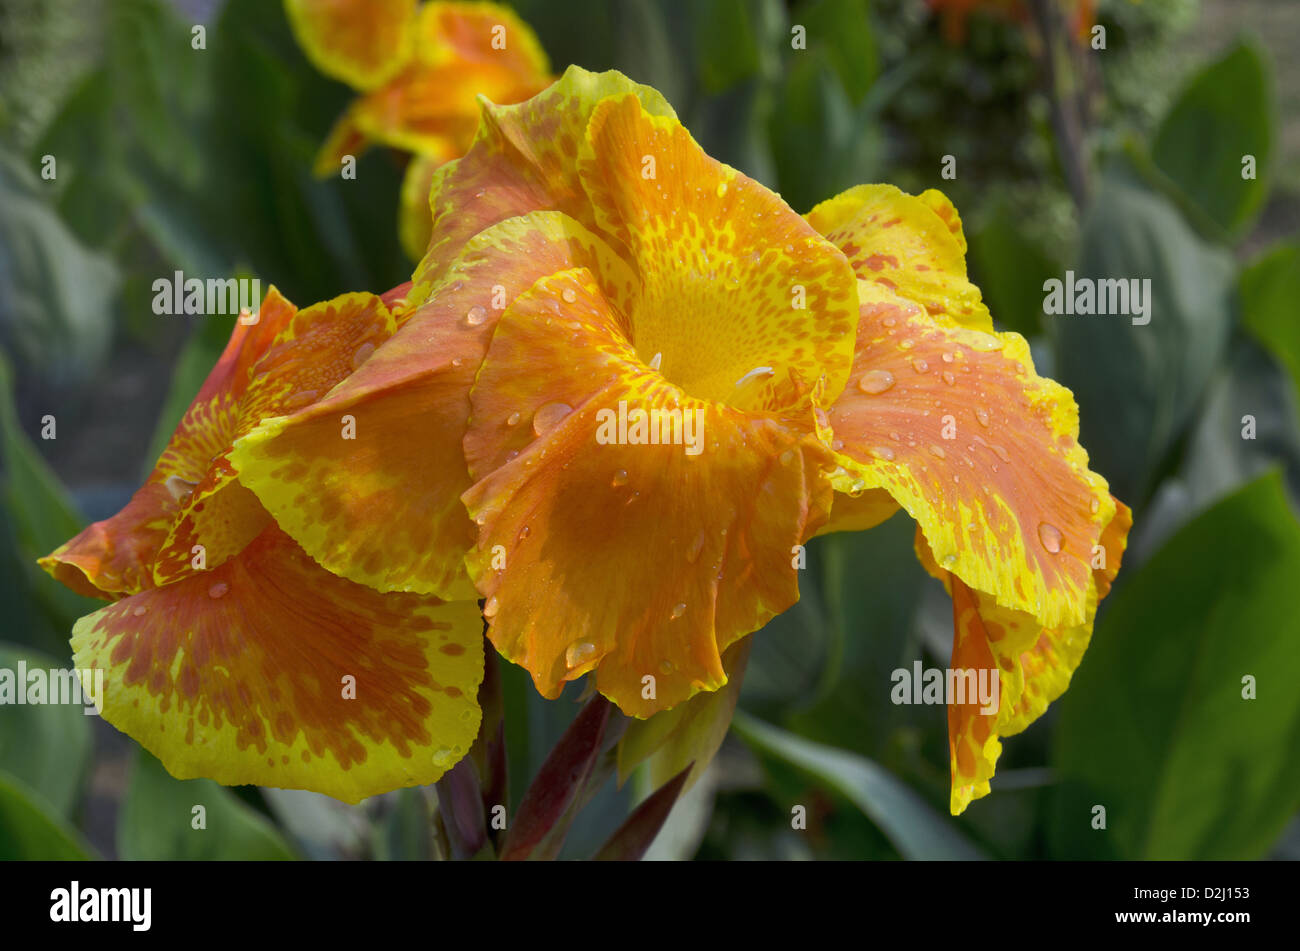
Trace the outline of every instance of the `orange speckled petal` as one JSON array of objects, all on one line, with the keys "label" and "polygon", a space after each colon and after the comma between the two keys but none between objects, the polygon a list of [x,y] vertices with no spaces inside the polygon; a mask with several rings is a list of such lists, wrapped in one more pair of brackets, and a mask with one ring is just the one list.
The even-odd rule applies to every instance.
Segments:
[{"label": "orange speckled petal", "polygon": [[966,243],[956,209],[940,192],[931,189],[917,198],[889,185],[859,185],[818,205],[806,216],[810,224],[846,253],[859,279],[879,284],[925,307],[930,316],[945,315],[964,327],[991,332],[992,321],[978,288],[967,279],[965,259]]},{"label": "orange speckled petal", "polygon": [[378,86],[400,70],[412,54],[416,28],[416,0],[284,0],[290,23],[297,39],[307,56],[320,71],[362,90]]},{"label": "orange speckled petal", "polygon": [[[473,538],[473,529],[459,497],[470,484],[461,446],[469,413],[469,391],[500,309],[544,275],[581,263],[595,267],[620,294],[629,295],[633,278],[617,256],[573,220],[553,212],[517,217],[475,236],[429,298],[369,361],[325,400],[298,413],[269,421],[237,445],[232,459],[243,483],[255,492],[285,530],[328,570],[381,590],[412,590],[450,598],[474,595],[461,561]],[[340,440],[340,421],[346,415],[356,419],[356,439]]]},{"label": "orange speckled petal", "polygon": [[412,280],[427,289],[446,270],[473,236],[504,219],[536,211],[560,210],[594,231],[597,227],[589,201],[578,180],[577,167],[591,112],[604,97],[631,93],[639,97],[648,113],[673,116],[672,108],[655,89],[636,84],[618,72],[593,73],[571,65],[561,79],[528,101],[512,105],[482,104],[481,122],[473,146],[463,159],[443,165],[435,174],[430,194],[433,223],[431,243]]},{"label": "orange speckled petal", "polygon": [[483,673],[481,617],[474,602],[443,603],[417,595],[381,594],[326,573],[272,525],[237,557],[209,573],[141,593],[82,618],[72,636],[75,667],[104,670],[103,716],[156,755],[177,778],[209,777],[223,783],[311,789],[351,803],[395,788],[433,783],[470,747],[478,727],[477,688]]},{"label": "orange speckled petal", "polygon": [[954,704],[949,707],[950,761],[952,776],[951,812],[958,814],[974,799],[986,795],[1001,748],[1000,738],[1021,732],[1044,712],[1049,704],[1064,692],[1090,641],[1097,606],[1118,573],[1132,519],[1128,507],[1115,500],[1116,514],[1102,534],[1091,560],[1092,571],[1087,618],[1082,624],[1048,629],[1027,614],[999,606],[993,598],[972,589],[937,565],[920,530],[915,541],[918,557],[932,575],[943,580],[954,601],[954,638],[953,669],[997,669],[999,676],[999,705],[994,715],[982,712],[978,703]]},{"label": "orange speckled petal", "polygon": [[549,64],[545,52],[533,31],[513,10],[498,4],[486,2],[438,2],[425,4],[420,10],[416,53],[421,61],[431,66],[466,64],[490,64],[520,78],[548,76]]},{"label": "orange speckled petal", "polygon": [[[544,278],[504,312],[471,395],[473,413],[464,448],[473,474],[480,479],[464,496],[479,529],[478,544],[466,560],[491,617],[489,636],[505,657],[528,668],[540,693],[554,698],[567,682],[595,669],[597,688],[630,715],[644,717],[725,683],[721,653],[799,597],[791,551],[825,518],[830,499],[820,472],[828,454],[812,435],[812,404],[805,403],[806,424],[750,413],[692,398],[638,359],[590,270],[576,269]],[[616,442],[620,406],[635,428],[634,411],[693,411],[699,428],[675,427],[657,443]]]},{"label": "orange speckled petal", "polygon": [[1032,614],[1048,627],[1081,624],[1087,609],[1090,552],[1116,510],[1104,479],[1087,469],[1087,455],[1077,442],[1077,409],[1068,390],[1035,374],[1026,342],[1016,334],[986,334],[928,317],[915,303],[897,296],[879,284],[860,283],[861,319],[851,383],[828,413],[843,470],[831,478],[841,492],[884,488],[917,520],[941,566],[1006,607]]}]

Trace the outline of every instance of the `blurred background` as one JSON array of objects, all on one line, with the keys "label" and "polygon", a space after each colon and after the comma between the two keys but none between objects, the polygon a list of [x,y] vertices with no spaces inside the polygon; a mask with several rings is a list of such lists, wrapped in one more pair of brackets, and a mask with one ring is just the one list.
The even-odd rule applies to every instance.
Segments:
[{"label": "blurred background", "polygon": [[[970,269],[1000,327],[1029,337],[1038,368],[1075,392],[1092,465],[1136,512],[1128,555],[1070,691],[1024,734],[1005,741],[992,794],[951,819],[945,709],[889,703],[890,672],[918,660],[944,668],[951,649],[951,603],[913,558],[912,525],[902,514],[872,532],[815,540],[798,605],[757,634],[733,732],[704,779],[678,804],[651,855],[678,858],[1300,858],[1300,527],[1294,511],[1300,487],[1300,242],[1300,3],[1268,0],[798,0],[522,0],[513,6],[535,28],[554,67],[616,68],[663,91],[706,151],[774,188],[799,212],[857,182],[891,182],[913,193],[935,186],[953,198],[966,224]],[[160,317],[151,312],[152,280],[173,273],[256,276],[302,306],[350,290],[383,291],[409,277],[396,223],[405,154],[376,147],[360,157],[356,181],[313,179],[313,156],[353,92],[315,71],[295,44],[280,4],[266,0],[0,0],[0,622],[0,667],[68,665],[71,623],[97,606],[45,578],[33,559],[125,504],[230,335],[233,318]],[[121,733],[74,707],[0,707],[0,857],[245,858],[415,858],[435,853],[430,790],[403,790],[351,808],[314,794],[176,781]],[[504,666],[513,802],[579,707],[539,701],[523,671]],[[1152,280],[1152,322],[1043,316],[1043,282],[1065,274]],[[573,827],[564,855],[589,855],[647,790],[639,777],[617,790],[609,783]],[[153,817],[204,801],[215,836],[181,836]],[[206,49],[191,48],[193,25],[205,25]],[[805,27],[807,49],[791,49],[793,26]],[[1107,829],[1093,829],[1095,804],[1107,807]],[[807,811],[807,829],[791,828],[794,806]],[[41,177],[45,155],[57,159],[55,178]]]}]

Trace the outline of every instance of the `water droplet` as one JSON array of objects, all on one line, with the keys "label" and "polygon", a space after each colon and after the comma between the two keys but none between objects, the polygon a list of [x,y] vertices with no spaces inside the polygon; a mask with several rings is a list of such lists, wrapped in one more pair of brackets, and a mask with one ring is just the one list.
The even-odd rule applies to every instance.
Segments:
[{"label": "water droplet", "polygon": [[874,447],[872,450],[873,454],[887,461],[891,461],[895,459],[896,454],[890,447]]},{"label": "water droplet", "polygon": [[943,565],[946,567],[950,567],[956,563],[958,557],[954,554],[947,554],[942,560]]},{"label": "water droplet", "polygon": [[615,470],[615,472],[610,483],[614,486],[619,486],[626,485],[628,481],[628,474],[626,470],[622,469]]},{"label": "water droplet", "polygon": [[665,660],[660,663],[660,670],[662,674],[666,676],[672,674],[676,667],[669,661]]},{"label": "water droplet", "polygon": [[572,412],[572,407],[562,402],[550,402],[539,407],[534,414],[533,421],[533,428],[536,434],[540,436],[558,424]]},{"label": "water droplet", "polygon": [[882,324],[887,327],[892,327],[896,326],[897,322],[896,318],[891,316],[887,316],[882,319]]},{"label": "water droplet", "polygon": [[936,457],[941,459],[946,458],[946,453],[942,448],[936,445],[931,445],[929,448],[930,453]]},{"label": "water droplet", "polygon": [[955,375],[950,371],[943,371],[942,378],[945,383],[950,386],[955,384]]},{"label": "water droplet", "polygon": [[521,421],[521,414],[517,411],[510,414],[507,419],[506,422],[508,426],[515,426]]},{"label": "water droplet", "polygon": [[977,408],[974,412],[979,423],[986,428],[990,426],[990,417],[988,411],[982,408]]},{"label": "water droplet", "polygon": [[1003,447],[999,445],[990,445],[990,448],[1001,461],[1005,463],[1009,463],[1012,461],[1009,452]]},{"label": "water droplet", "polygon": [[942,360],[946,363],[952,363],[955,358],[953,353],[947,352],[942,352]]},{"label": "water droplet", "polygon": [[1040,540],[1044,548],[1050,553],[1060,553],[1062,545],[1062,538],[1060,530],[1051,524],[1044,522],[1039,525],[1038,530]]},{"label": "water droplet", "polygon": [[910,340],[902,340],[899,345],[900,349],[904,350],[908,350],[912,349],[915,345],[914,341]]},{"label": "water droplet", "polygon": [[451,765],[453,758],[453,754],[451,748],[443,747],[435,751],[432,755],[432,759],[435,765],[440,768],[445,768]]},{"label": "water droplet", "polygon": [[229,590],[229,585],[223,581],[212,584],[208,591],[209,597],[213,599],[219,599],[225,596]]},{"label": "water droplet", "polygon": [[522,541],[530,535],[531,529],[529,525],[524,525],[520,530],[518,534],[518,540]]},{"label": "water droplet", "polygon": [[980,332],[972,332],[968,342],[972,349],[981,352],[989,352],[1000,350],[1003,346],[1003,342],[997,337],[991,334]]},{"label": "water droplet", "polygon": [[867,371],[859,380],[858,387],[862,392],[873,395],[885,392],[894,385],[895,379],[892,373],[886,370],[875,369]]},{"label": "water droplet", "polygon": [[192,482],[182,479],[179,476],[173,475],[165,479],[164,486],[174,499],[180,500],[190,495],[198,483]]},{"label": "water droplet", "polygon": [[571,288],[566,288],[562,291],[561,296],[566,303],[574,303],[577,298],[577,293]]},{"label": "water droplet", "polygon": [[1094,497],[1090,503],[1090,511],[1094,513],[1098,512],[1099,508],[1099,500]]},{"label": "water droplet", "polygon": [[705,542],[705,534],[702,529],[697,535],[691,546],[687,552],[687,557],[688,563],[694,563],[698,560]]},{"label": "water droplet", "polygon": [[133,609],[132,614],[136,617],[140,617],[144,616],[147,612],[147,608],[143,606],[138,606]]},{"label": "water droplet", "polygon": [[678,602],[673,608],[670,617],[673,620],[680,618],[684,613],[686,609],[686,604],[683,602]]},{"label": "water droplet", "polygon": [[929,367],[927,361],[921,358],[914,358],[912,362],[913,367],[916,372],[924,374],[924,373],[928,372]]},{"label": "water droplet", "polygon": [[451,365],[458,368],[462,365],[463,361],[461,358],[458,357],[451,360]]},{"label": "water droplet", "polygon": [[657,352],[648,364],[651,370],[659,371],[662,363],[662,352]]},{"label": "water droplet", "polygon": [[486,310],[480,305],[474,305],[467,311],[465,319],[467,325],[472,326],[477,326],[482,324],[486,318]]},{"label": "water droplet", "polygon": [[359,346],[353,355],[352,362],[353,370],[357,369],[367,361],[375,349],[375,345],[369,341]]},{"label": "water droplet", "polygon": [[499,610],[499,602],[496,596],[492,595],[485,603],[483,610],[484,617],[490,619],[496,616]]},{"label": "water droplet", "polygon": [[590,659],[596,650],[595,644],[587,641],[575,641],[566,648],[565,655],[566,666],[570,669],[577,667]]}]

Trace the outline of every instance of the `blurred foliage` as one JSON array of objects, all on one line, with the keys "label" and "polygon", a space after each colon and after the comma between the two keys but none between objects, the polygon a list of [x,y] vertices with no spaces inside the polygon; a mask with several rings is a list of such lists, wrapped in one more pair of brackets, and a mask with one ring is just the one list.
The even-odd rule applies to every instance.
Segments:
[{"label": "blurred foliage", "polygon": [[[946,719],[942,708],[891,704],[890,672],[915,660],[946,667],[951,646],[951,603],[912,557],[913,525],[900,514],[869,533],[814,539],[799,604],[755,636],[731,738],[670,812],[650,856],[725,858],[1103,857],[1194,858],[1296,854],[1282,831],[1298,809],[1295,749],[1300,633],[1288,602],[1300,562],[1300,322],[1300,247],[1269,213],[1299,201],[1285,189],[1278,88],[1260,37],[1190,61],[1182,36],[1198,19],[1197,0],[1100,0],[1104,53],[1023,22],[975,13],[957,46],[920,0],[518,0],[556,67],[616,68],[663,91],[705,150],[776,189],[799,212],[859,181],[945,190],[963,212],[971,268],[1000,327],[1027,335],[1039,367],[1074,390],[1092,463],[1137,514],[1129,552],[1072,688],[1038,723],[1005,744],[991,795],[949,818]],[[0,667],[66,664],[69,626],[96,605],[53,584],[32,560],[123,503],[154,459],[230,334],[233,318],[155,317],[150,284],[175,272],[257,277],[302,305],[348,290],[384,291],[409,276],[394,227],[404,157],[377,148],[361,157],[356,181],[313,180],[310,161],[351,92],[305,62],[275,1],[0,0],[0,374],[0,611]],[[315,794],[176,781],[150,756],[78,709],[36,705],[0,714],[0,858],[107,856],[134,858],[427,858],[450,854],[444,795],[409,789],[351,807]],[[673,753],[616,782],[607,737],[588,769],[601,780],[560,847],[560,857],[638,854],[665,801],[648,798],[685,765]],[[544,702],[521,668],[500,664],[511,816],[576,715],[582,684]],[[1043,282],[1070,269],[1079,276],[1151,279],[1152,321],[1043,315]],[[1072,109],[1086,137],[1076,150],[1058,138],[1063,110]],[[1066,186],[1071,162],[1087,177],[1082,195]],[[1258,700],[1241,699],[1241,677],[1258,678]],[[1108,832],[1092,829],[1093,806],[1107,807]],[[191,827],[195,805],[205,806],[206,832]],[[1241,177],[1243,155],[1256,157],[1256,178]],[[57,418],[57,438],[41,438],[46,415]],[[205,49],[191,45],[196,22],[206,26]],[[55,178],[41,177],[45,155],[57,159]],[[956,178],[941,175],[946,155],[956,158]],[[1048,82],[1047,53],[1063,73]]]}]

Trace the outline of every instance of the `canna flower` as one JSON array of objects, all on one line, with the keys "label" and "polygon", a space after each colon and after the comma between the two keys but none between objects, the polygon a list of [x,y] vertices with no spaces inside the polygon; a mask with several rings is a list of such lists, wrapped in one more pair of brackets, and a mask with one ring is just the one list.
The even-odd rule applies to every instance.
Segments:
[{"label": "canna flower", "polygon": [[313,789],[350,802],[399,787],[434,782],[470,746],[478,728],[477,688],[483,672],[481,618],[473,602],[450,603],[417,594],[382,593],[329,573],[317,565],[238,481],[230,464],[230,445],[264,418],[312,403],[351,373],[394,332],[399,297],[351,293],[299,311],[272,287],[252,322],[241,321],[147,480],[121,512],[88,528],[39,562],[53,577],[83,594],[113,602],[76,623],[72,636],[75,666],[105,671],[102,715],[157,756],[177,778],[208,777],[224,783]]},{"label": "canna flower", "polygon": [[551,83],[547,58],[531,29],[508,8],[489,2],[429,2],[417,5],[416,0],[285,0],[291,26],[306,55],[319,70],[354,87],[360,94],[339,119],[317,156],[314,171],[322,177],[338,173],[344,155],[358,156],[373,142],[413,153],[403,185],[399,219],[403,246],[414,260],[420,257],[428,241],[427,185],[433,168],[464,153],[472,142],[478,122],[477,95],[508,103],[527,99]]},{"label": "canna flower", "polygon": [[[742,639],[798,600],[798,548],[816,533],[870,528],[903,507],[918,524],[918,556],[953,594],[955,666],[997,668],[1004,702],[995,714],[959,706],[949,711],[954,813],[987,791],[1002,737],[1025,727],[1064,689],[1086,645],[1096,608],[1118,569],[1129,519],[1077,443],[1077,411],[1068,390],[1036,375],[1023,338],[995,332],[978,290],[966,277],[961,220],[941,193],[908,196],[888,186],[859,186],[799,216],[762,185],[704,154],[659,94],[616,73],[594,74],[572,67],[553,87],[516,106],[485,103],[477,136],[465,157],[433,172],[431,241],[414,274],[404,324],[364,365],[320,401],[262,421],[235,441],[229,461],[281,528],[326,570],[376,590],[483,600],[490,641],[504,657],[525,667],[547,698],[584,674],[627,714],[644,719],[721,688]],[[697,421],[698,444],[633,438],[634,414]],[[339,414],[357,418],[356,443],[336,439]]]}]

